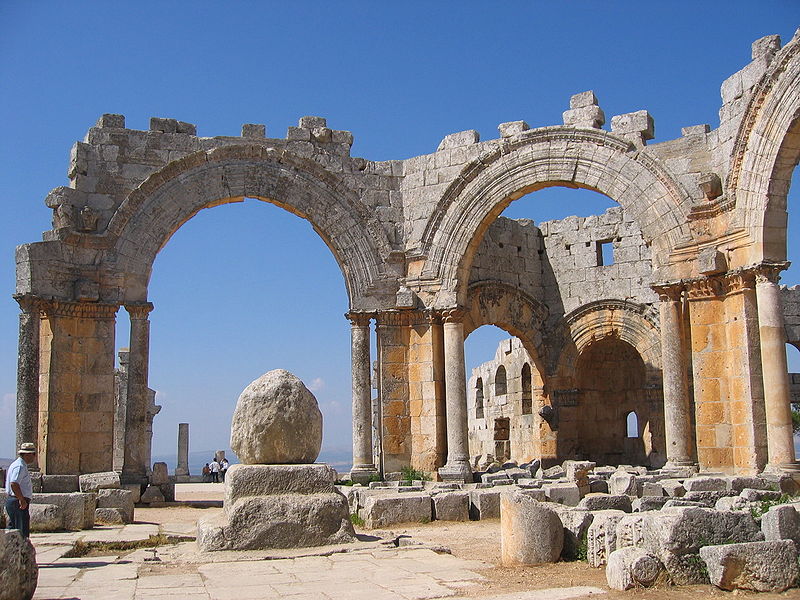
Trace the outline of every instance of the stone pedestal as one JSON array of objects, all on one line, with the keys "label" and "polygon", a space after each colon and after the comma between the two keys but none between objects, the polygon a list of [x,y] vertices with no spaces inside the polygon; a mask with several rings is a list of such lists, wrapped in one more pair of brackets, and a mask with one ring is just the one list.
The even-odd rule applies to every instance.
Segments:
[{"label": "stone pedestal", "polygon": [[264,465],[236,465],[229,467],[225,482],[224,512],[217,517],[199,521],[197,543],[201,551],[242,550],[305,547],[354,542],[355,534],[350,520],[347,500],[334,486],[335,470],[324,464]]}]

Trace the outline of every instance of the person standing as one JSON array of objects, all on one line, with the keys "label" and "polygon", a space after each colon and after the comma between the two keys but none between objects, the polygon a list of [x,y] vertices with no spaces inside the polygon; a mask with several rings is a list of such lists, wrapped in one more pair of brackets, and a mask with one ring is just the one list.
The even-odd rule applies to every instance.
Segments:
[{"label": "person standing", "polygon": [[212,482],[219,482],[219,478],[220,464],[216,460],[216,458],[213,458],[209,465],[211,473]]},{"label": "person standing", "polygon": [[221,480],[223,483],[225,480],[226,474],[229,467],[229,462],[227,458],[223,458],[220,464],[220,468]]},{"label": "person standing", "polygon": [[9,518],[8,529],[19,529],[24,538],[29,538],[30,521],[29,506],[32,496],[32,482],[27,466],[35,461],[36,449],[33,443],[27,442],[21,444],[18,453],[19,457],[9,466],[6,478],[5,487],[7,498],[5,507]]}]

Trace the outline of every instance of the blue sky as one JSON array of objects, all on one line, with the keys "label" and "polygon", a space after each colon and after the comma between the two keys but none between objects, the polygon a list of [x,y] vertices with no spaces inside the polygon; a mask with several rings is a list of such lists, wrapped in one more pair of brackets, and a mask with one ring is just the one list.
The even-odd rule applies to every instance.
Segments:
[{"label": "blue sky", "polygon": [[[0,212],[0,456],[12,455],[18,307],[14,301],[14,245],[40,240],[52,217],[43,200],[50,189],[65,184],[70,148],[103,113],[124,113],[129,128],[147,129],[151,115],[196,123],[200,136],[239,135],[241,123],[265,123],[269,137],[281,137],[303,115],[325,116],[331,127],[354,132],[353,155],[378,160],[405,158],[434,151],[443,135],[476,128],[484,140],[497,137],[497,124],[523,118],[533,127],[558,124],[572,94],[593,89],[607,117],[646,108],[656,119],[656,142],[678,137],[682,126],[706,123],[717,126],[720,82],[750,61],[751,41],[776,32],[787,42],[800,22],[800,5],[795,0],[754,2],[393,2],[10,2],[0,3],[0,166],[3,178]],[[346,449],[350,446],[349,331],[346,294],[340,272],[329,251],[306,222],[271,205],[253,200],[202,212],[180,229],[156,260],[149,298],[153,301],[150,381],[163,408],[155,423],[154,454],[174,453],[178,422],[190,422],[192,451],[227,447],[232,409],[241,390],[261,373],[280,366],[296,373],[315,391],[325,416],[325,448]],[[606,208],[610,200],[590,192],[546,190],[520,200],[509,208],[510,215],[541,221]],[[492,356],[499,332],[484,327],[468,339],[468,368]],[[117,347],[126,345],[128,323],[120,311]],[[793,268],[784,280],[799,283]]]}]

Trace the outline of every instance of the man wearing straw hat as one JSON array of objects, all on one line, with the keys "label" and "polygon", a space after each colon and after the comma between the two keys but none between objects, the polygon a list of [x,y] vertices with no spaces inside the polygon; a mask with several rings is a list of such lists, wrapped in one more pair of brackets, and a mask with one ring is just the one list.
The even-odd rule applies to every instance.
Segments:
[{"label": "man wearing straw hat", "polygon": [[5,491],[7,495],[6,508],[9,518],[8,529],[19,529],[24,538],[28,538],[30,518],[29,513],[29,506],[32,496],[32,481],[27,466],[35,460],[36,448],[32,442],[22,443],[18,451],[19,458],[12,463],[8,469],[5,486]]}]

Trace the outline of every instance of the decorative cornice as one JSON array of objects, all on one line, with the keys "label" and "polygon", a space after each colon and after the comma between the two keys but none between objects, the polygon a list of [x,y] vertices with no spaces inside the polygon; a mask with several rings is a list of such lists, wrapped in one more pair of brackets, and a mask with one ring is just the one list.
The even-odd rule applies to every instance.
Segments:
[{"label": "decorative cornice", "polygon": [[690,210],[686,217],[690,221],[695,221],[713,218],[725,212],[732,210],[735,206],[735,199],[722,196],[713,200],[695,204]]},{"label": "decorative cornice", "polygon": [[22,311],[22,312],[30,314],[37,313],[42,313],[46,300],[30,294],[16,294],[12,296],[17,303],[18,303]]},{"label": "decorative cornice", "polygon": [[407,326],[409,323],[409,317],[410,311],[389,310],[374,312],[374,316],[376,323],[376,328],[387,327],[394,327]]},{"label": "decorative cornice", "polygon": [[[766,262],[737,269],[720,274],[697,278],[683,280],[678,283],[685,286],[689,300],[709,299],[734,294],[753,289],[757,283],[770,283],[777,284],[780,272],[789,266],[789,262],[766,263]],[[663,286],[652,286],[657,291]]]},{"label": "decorative cornice", "polygon": [[666,302],[671,301],[676,302],[681,300],[685,286],[684,282],[672,282],[670,283],[664,283],[651,286],[658,296],[661,302]]},{"label": "decorative cornice", "polygon": [[352,327],[369,327],[371,319],[374,317],[372,313],[353,312],[349,312],[344,315],[351,323]]},{"label": "decorative cornice", "polygon": [[49,300],[42,303],[41,309],[49,318],[78,318],[102,320],[115,320],[116,314],[119,308],[118,304],[110,304],[90,302],[75,302],[55,300]]}]

